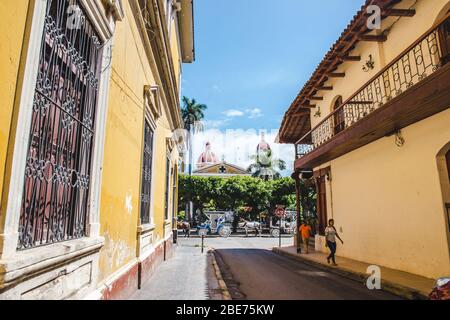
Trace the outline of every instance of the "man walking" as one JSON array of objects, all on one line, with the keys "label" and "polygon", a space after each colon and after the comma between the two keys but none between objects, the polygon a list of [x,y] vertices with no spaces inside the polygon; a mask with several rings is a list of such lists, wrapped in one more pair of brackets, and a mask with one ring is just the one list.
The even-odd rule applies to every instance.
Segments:
[{"label": "man walking", "polygon": [[309,238],[310,240],[312,230],[310,226],[306,220],[305,220],[300,227],[299,231],[300,231],[303,243],[304,243],[305,247],[305,253],[308,254],[309,252]]}]

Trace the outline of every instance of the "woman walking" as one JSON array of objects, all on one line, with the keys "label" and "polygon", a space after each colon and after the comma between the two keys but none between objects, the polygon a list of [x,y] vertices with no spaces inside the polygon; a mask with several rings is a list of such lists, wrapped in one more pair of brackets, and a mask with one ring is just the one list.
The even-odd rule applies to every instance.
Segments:
[{"label": "woman walking", "polygon": [[337,246],[336,241],[336,237],[340,240],[342,244],[344,243],[337,232],[336,228],[334,226],[334,220],[330,219],[327,227],[325,230],[326,241],[326,245],[330,250],[331,254],[327,257],[327,261],[329,265],[330,263],[330,259],[333,263],[333,266],[337,266],[336,262],[335,257]]}]

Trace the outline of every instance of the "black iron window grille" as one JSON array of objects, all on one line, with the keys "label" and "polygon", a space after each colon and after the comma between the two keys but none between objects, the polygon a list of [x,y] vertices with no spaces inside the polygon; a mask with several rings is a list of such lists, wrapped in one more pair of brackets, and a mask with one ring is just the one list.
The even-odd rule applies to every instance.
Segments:
[{"label": "black iron window grille", "polygon": [[169,217],[169,202],[170,184],[170,161],[169,154],[167,155],[166,164],[166,177],[165,200],[165,219],[166,221]]},{"label": "black iron window grille", "polygon": [[18,249],[20,250],[82,237],[86,235],[93,143],[99,81],[101,70],[102,44],[95,30],[79,4],[79,0],[48,0],[40,56],[38,74],[34,97],[28,146],[24,186],[20,216]]},{"label": "black iron window grille", "polygon": [[142,164],[142,183],[140,214],[141,224],[147,224],[151,222],[150,219],[151,192],[152,173],[153,151],[153,136],[154,134],[147,120],[145,120],[144,137],[143,166]]},{"label": "black iron window grille", "polygon": [[178,170],[176,165],[173,169],[172,178],[172,188],[173,192],[172,201],[172,218],[174,218],[174,220],[177,216],[177,199],[178,189],[177,191],[178,185],[177,183],[178,179]]}]

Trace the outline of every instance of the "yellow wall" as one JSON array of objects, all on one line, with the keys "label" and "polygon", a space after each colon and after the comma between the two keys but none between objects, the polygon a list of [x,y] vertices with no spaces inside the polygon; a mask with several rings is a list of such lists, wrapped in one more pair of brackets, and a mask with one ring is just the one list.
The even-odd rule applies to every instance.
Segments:
[{"label": "yellow wall", "polygon": [[22,46],[23,42],[29,2],[25,0],[18,1],[16,0],[2,0],[0,3],[0,12],[4,13],[0,22],[0,100],[1,104],[0,109],[0,195],[2,194],[5,171],[5,165],[12,119],[14,102],[16,90]]},{"label": "yellow wall", "polygon": [[177,86],[178,88],[182,85],[180,83],[181,77],[180,78],[181,73],[181,64],[180,49],[178,36],[177,29],[177,25],[175,21],[176,20],[173,20],[171,29],[170,42],[172,58],[176,77]]},{"label": "yellow wall", "polygon": [[[101,200],[101,235],[105,237],[105,246],[101,249],[100,262],[100,273],[99,280],[103,281],[136,258],[137,246],[137,229],[140,219],[141,175],[143,144],[144,104],[144,85],[156,85],[156,82],[137,27],[129,3],[124,0],[125,19],[117,25],[114,42],[111,82],[106,134]],[[166,137],[172,136],[166,108],[162,105],[162,115],[156,122],[154,149],[154,169],[152,177],[154,181],[152,187],[153,197],[152,212],[155,229],[152,243],[157,245],[170,234],[164,234],[164,214],[166,155]],[[172,164],[176,164],[177,152],[172,152]],[[167,229],[172,230],[170,224]],[[169,222],[171,217],[169,210]]]},{"label": "yellow wall", "polygon": [[[437,154],[450,140],[450,109],[401,130],[406,142],[401,149],[394,144],[394,137],[386,137],[354,151],[331,162],[332,178],[332,208],[328,216],[335,218],[337,229],[341,231],[345,244],[338,249],[339,255],[431,277],[445,276],[450,274],[449,246],[447,235],[447,226],[436,158]],[[329,191],[327,197],[330,205],[331,196]]]}]

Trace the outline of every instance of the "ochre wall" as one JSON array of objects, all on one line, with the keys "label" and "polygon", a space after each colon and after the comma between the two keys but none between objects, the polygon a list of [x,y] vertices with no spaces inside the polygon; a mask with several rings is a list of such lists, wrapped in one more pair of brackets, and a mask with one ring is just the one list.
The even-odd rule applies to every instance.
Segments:
[{"label": "ochre wall", "polygon": [[[156,85],[148,57],[146,53],[129,3],[124,0],[125,19],[117,25],[114,42],[110,90],[106,134],[101,200],[101,234],[105,239],[105,246],[101,249],[99,282],[103,281],[128,264],[135,261],[137,253],[137,229],[140,219],[141,172],[143,144],[144,102],[144,85]],[[153,243],[156,247],[166,237],[171,234],[164,234],[164,210],[166,155],[166,137],[172,136],[166,107],[162,98],[162,116],[156,121],[157,127],[154,133],[154,168],[152,179],[153,202],[151,212],[155,226]],[[172,152],[173,165],[177,156],[176,152]],[[171,230],[170,224],[167,229]]]},{"label": "ochre wall", "polygon": [[[338,247],[338,255],[423,275],[429,277],[440,277],[450,274],[449,245],[448,230],[438,172],[436,155],[450,140],[450,109],[401,130],[406,142],[402,148],[396,147],[393,136],[384,138],[354,151],[331,162],[332,178],[332,210],[328,214],[336,220],[336,228],[340,231],[346,245]],[[328,191],[328,202],[331,203],[331,195]]]},{"label": "ochre wall", "polygon": [[11,130],[11,124],[15,99],[17,82],[23,42],[27,41],[24,36],[28,11],[29,1],[25,0],[2,0],[0,3],[0,12],[4,13],[0,21],[0,99],[1,103],[0,110],[0,195],[2,194],[5,175],[5,165],[8,148],[8,143]]}]

